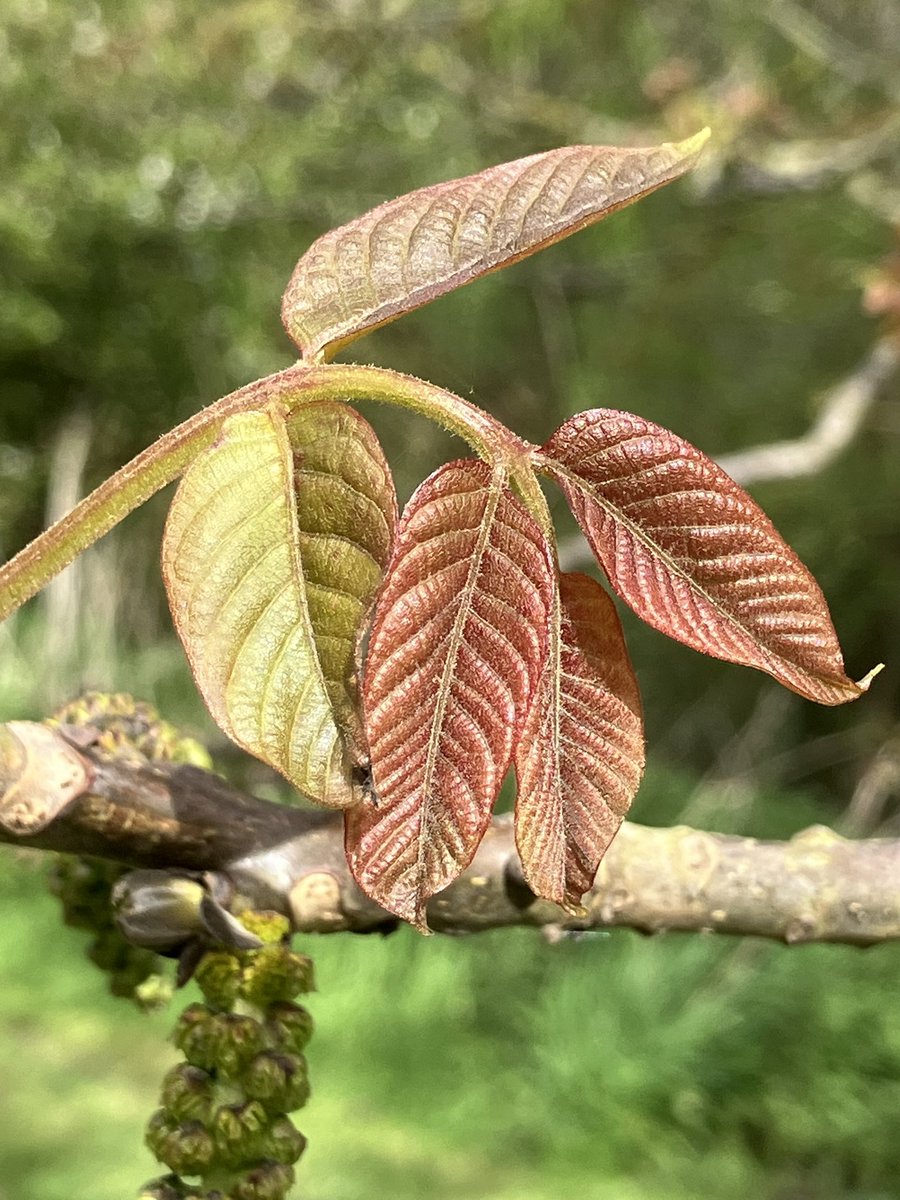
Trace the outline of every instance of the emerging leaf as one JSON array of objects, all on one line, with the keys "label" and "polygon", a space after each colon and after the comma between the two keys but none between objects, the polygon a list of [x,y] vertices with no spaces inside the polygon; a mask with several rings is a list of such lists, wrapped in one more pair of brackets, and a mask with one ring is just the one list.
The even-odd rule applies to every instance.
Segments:
[{"label": "emerging leaf", "polygon": [[382,906],[425,929],[426,899],[452,882],[471,860],[482,837],[545,662],[549,614],[553,600],[553,569],[549,549],[538,525],[497,474],[481,461],[461,460],[442,467],[415,492],[400,521],[396,547],[375,609],[363,691],[375,797],[346,813],[347,857],[359,885]]},{"label": "emerging leaf", "polygon": [[645,149],[581,146],[565,147],[493,167],[474,175],[426,187],[386,203],[318,239],[297,264],[282,300],[282,320],[305,359],[330,357],[349,341],[481,276],[515,262],[595,222],[683,174],[695,164],[709,133],[705,131],[683,142]]},{"label": "emerging leaf", "polygon": [[559,581],[559,613],[554,615],[550,653],[515,755],[518,790],[515,815],[516,841],[526,880],[536,894],[572,910],[592,886],[599,863],[618,829],[637,791],[644,765],[643,724],[638,690],[613,601],[597,582],[581,574],[563,574]]},{"label": "emerging leaf", "polygon": [[857,698],[865,688],[846,677],[839,646],[822,593],[813,578],[752,499],[707,456],[666,429],[629,413],[599,409],[575,415],[554,434],[541,453],[541,466],[558,481],[597,558],[618,594],[650,625],[703,653],[763,670],[800,695],[829,705]]},{"label": "emerging leaf", "polygon": [[322,402],[301,406],[287,418],[288,435],[293,453],[299,554],[305,583],[306,598],[319,662],[338,726],[348,736],[357,761],[367,759],[358,692],[358,644],[391,552],[397,519],[396,495],[390,470],[374,431],[362,416],[345,404]]},{"label": "emerging leaf", "polygon": [[217,444],[193,462],[179,486],[169,514],[163,544],[163,568],[175,625],[184,645],[199,688],[213,717],[238,744],[282,772],[300,791],[319,803],[343,808],[358,799],[351,781],[351,758],[340,728],[354,708],[353,658],[358,625],[377,585],[380,565],[389,551],[394,513],[392,490],[374,435],[362,419],[339,404],[319,404],[295,415],[287,426],[281,414],[268,409],[230,417]]}]

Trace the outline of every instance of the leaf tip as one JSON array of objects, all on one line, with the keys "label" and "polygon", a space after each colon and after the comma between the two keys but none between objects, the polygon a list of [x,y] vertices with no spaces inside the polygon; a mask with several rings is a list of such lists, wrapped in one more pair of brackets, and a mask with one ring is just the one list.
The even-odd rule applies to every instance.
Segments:
[{"label": "leaf tip", "polygon": [[857,686],[862,694],[867,692],[874,679],[885,669],[885,663],[879,663],[866,674],[862,679],[857,682]]},{"label": "leaf tip", "polygon": [[427,917],[424,906],[420,909],[417,909],[415,915],[409,918],[409,922],[418,932],[424,936],[431,936],[433,931],[428,924]]},{"label": "leaf tip", "polygon": [[710,127],[706,126],[697,133],[686,139],[672,144],[679,157],[686,158],[697,158],[711,137],[712,132]]}]

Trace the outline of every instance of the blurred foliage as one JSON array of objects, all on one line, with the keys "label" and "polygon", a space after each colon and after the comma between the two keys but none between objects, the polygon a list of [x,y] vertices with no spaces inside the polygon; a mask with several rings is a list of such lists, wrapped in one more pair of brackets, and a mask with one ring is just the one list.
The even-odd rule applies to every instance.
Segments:
[{"label": "blurred foliage", "polygon": [[[572,411],[596,405],[636,409],[716,454],[806,431],[824,390],[853,370],[879,331],[859,300],[900,223],[900,7],[895,0],[695,0],[682,5],[616,0],[181,0],[1,0],[0,46],[0,553],[12,553],[75,497],[195,408],[293,359],[278,322],[278,299],[298,255],[323,230],[405,190],[563,143],[653,143],[712,124],[715,141],[702,170],[595,228],[377,332],[346,353],[430,378],[479,401],[536,442]],[[895,1129],[900,1038],[893,1015],[897,951],[791,950],[676,938],[647,942],[625,935],[548,949],[530,935],[506,934],[471,943],[323,940],[312,1142],[303,1185],[310,1196],[549,1197],[576,1191],[589,1199],[732,1197],[879,1200],[900,1196]],[[638,818],[714,824],[758,834],[802,820],[846,821],[848,800],[896,738],[900,692],[898,394],[896,379],[847,453],[814,478],[761,485],[755,494],[824,585],[854,675],[888,662],[871,695],[851,709],[817,710],[752,672],[706,660],[625,619],[646,702],[657,783],[645,789]],[[121,1196],[144,1174],[117,1122],[142,1123],[157,1066],[157,1028],[113,1011],[23,871],[10,867],[2,951],[5,1070],[23,1078],[3,1096],[2,1200]],[[0,633],[0,717],[42,715],[85,686],[131,690],[210,737],[167,620],[156,567],[163,503],[152,503]],[[373,416],[405,493],[458,444],[403,413]],[[866,828],[898,831],[896,772],[865,809]],[[267,777],[246,766],[253,786],[272,787]]]}]

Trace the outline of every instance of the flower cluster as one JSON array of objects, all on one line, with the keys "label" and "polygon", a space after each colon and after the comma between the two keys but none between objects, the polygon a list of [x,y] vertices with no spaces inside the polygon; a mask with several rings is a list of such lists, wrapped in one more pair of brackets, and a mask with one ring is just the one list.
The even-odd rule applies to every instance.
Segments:
[{"label": "flower cluster", "polygon": [[258,950],[216,950],[206,953],[195,974],[205,1002],[189,1004],[178,1020],[173,1039],[186,1060],[173,1067],[164,1078],[159,1109],[151,1116],[146,1137],[150,1149],[173,1173],[146,1185],[140,1200],[283,1200],[294,1181],[293,1165],[305,1150],[306,1140],[286,1114],[304,1105],[310,1095],[304,1051],[313,1029],[308,1011],[295,1002],[295,997],[314,989],[311,959],[289,949],[289,922],[276,913],[243,912],[240,921],[264,943]]}]

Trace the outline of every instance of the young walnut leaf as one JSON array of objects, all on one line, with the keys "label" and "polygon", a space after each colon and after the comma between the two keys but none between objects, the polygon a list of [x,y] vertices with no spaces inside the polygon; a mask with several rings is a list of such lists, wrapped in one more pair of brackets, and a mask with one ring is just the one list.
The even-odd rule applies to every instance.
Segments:
[{"label": "young walnut leaf", "polygon": [[168,517],[163,544],[163,566],[173,618],[203,698],[217,723],[242,747],[282,772],[300,791],[321,804],[343,808],[359,799],[351,777],[352,761],[342,733],[357,733],[349,717],[356,701],[352,675],[357,629],[378,584],[380,569],[389,552],[395,508],[390,478],[373,432],[363,420],[342,405],[322,403],[285,421],[280,413],[268,410],[237,415],[226,421],[219,441],[191,465],[179,486]]},{"label": "young walnut leaf", "polygon": [[365,630],[365,621],[389,559],[397,521],[397,505],[392,476],[375,433],[363,417],[343,403],[320,402],[302,406],[286,418],[288,435],[293,453],[298,546],[305,584],[306,600],[318,658],[337,725],[348,738],[357,762],[367,759],[357,683],[359,642]]},{"label": "young walnut leaf", "polygon": [[643,149],[584,146],[565,147],[496,166],[471,176],[423,188],[386,203],[319,238],[299,260],[281,302],[283,324],[305,358],[329,357],[354,338],[477,278],[515,262],[595,222],[683,174],[695,164],[710,131],[705,130],[684,142]]},{"label": "young walnut leaf", "polygon": [[644,767],[643,723],[639,693],[613,601],[597,582],[581,574],[563,574],[559,580],[559,614],[552,624],[550,648],[542,678],[514,756],[518,785],[515,815],[516,841],[526,880],[537,895],[573,910],[593,883],[600,862],[635,796]]},{"label": "young walnut leaf", "polygon": [[365,670],[363,697],[375,796],[346,813],[346,848],[351,869],[363,890],[384,907],[424,929],[426,899],[452,882],[471,860],[482,837],[543,668],[553,590],[553,566],[545,538],[534,519],[496,473],[482,461],[462,460],[442,466],[413,495],[400,521],[396,545],[376,607]]},{"label": "young walnut leaf", "polygon": [[599,562],[617,593],[650,625],[706,654],[763,670],[800,695],[825,704],[839,704],[859,696],[868,683],[856,684],[845,675],[839,644],[822,594],[814,579],[752,499],[707,456],[666,429],[629,413],[599,409],[573,416],[553,435],[540,454],[540,465],[559,483]]}]

